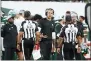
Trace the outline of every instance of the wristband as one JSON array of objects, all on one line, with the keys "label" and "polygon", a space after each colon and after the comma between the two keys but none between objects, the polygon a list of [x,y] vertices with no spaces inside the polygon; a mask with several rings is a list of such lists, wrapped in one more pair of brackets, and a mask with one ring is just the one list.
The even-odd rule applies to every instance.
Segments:
[{"label": "wristband", "polygon": [[56,39],[56,33],[54,32],[52,32],[52,39]]}]

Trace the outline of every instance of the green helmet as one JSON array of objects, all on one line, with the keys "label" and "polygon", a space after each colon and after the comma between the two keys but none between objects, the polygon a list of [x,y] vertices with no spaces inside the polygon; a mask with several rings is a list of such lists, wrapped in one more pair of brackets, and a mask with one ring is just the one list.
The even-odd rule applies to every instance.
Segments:
[{"label": "green helmet", "polygon": [[10,16],[14,17],[16,14],[17,13],[13,10],[11,10],[8,12],[8,16]]},{"label": "green helmet", "polygon": [[2,18],[1,16],[1,21],[2,23],[6,23],[7,21],[7,16],[3,16]]},{"label": "green helmet", "polygon": [[15,17],[16,13],[14,10],[10,10],[8,13],[8,15],[6,19],[8,20],[9,18],[14,17]]}]

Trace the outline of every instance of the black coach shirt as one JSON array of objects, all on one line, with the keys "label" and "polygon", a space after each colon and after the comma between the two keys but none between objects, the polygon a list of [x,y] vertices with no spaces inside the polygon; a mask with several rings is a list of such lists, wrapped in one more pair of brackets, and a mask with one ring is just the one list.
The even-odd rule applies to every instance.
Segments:
[{"label": "black coach shirt", "polygon": [[55,29],[54,26],[55,28],[54,24],[54,20],[52,20],[50,21],[45,18],[43,19],[39,22],[39,24],[41,28],[41,33],[43,33],[43,35],[47,35],[48,37],[46,38],[51,39],[52,39],[52,32],[56,31],[53,29]]},{"label": "black coach shirt", "polygon": [[4,25],[1,29],[1,35],[3,38],[4,47],[7,47],[16,48],[16,42],[18,33],[17,32],[17,28],[14,24],[10,24],[8,23]]}]

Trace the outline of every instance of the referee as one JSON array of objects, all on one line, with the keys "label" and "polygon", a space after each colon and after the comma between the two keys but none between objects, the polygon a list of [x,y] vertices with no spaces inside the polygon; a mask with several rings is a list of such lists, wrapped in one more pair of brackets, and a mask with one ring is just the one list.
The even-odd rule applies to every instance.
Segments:
[{"label": "referee", "polygon": [[[52,8],[48,8],[46,9],[46,12],[45,12],[46,18],[43,18],[42,20],[40,20],[40,24],[39,24],[41,29],[41,37],[42,37],[41,41],[40,41],[40,49],[41,49],[41,53],[43,57],[43,60],[49,60],[50,59],[51,49],[52,49],[52,34],[53,34],[53,32],[54,32],[54,34],[56,33],[54,32],[54,20],[53,20],[54,10]],[[55,35],[54,36],[55,36]]]},{"label": "referee", "polygon": [[[29,60],[30,60],[32,53],[35,42],[35,39],[36,35],[34,34],[38,33],[38,29],[34,22],[31,20],[30,19],[31,14],[30,11],[25,11],[24,14],[25,21],[22,22],[20,30],[18,37],[19,37],[18,40],[18,44],[20,44],[21,40],[21,37],[23,41],[22,42],[24,55],[24,59]],[[20,48],[18,47],[17,47],[18,49]],[[18,46],[19,46],[20,45],[18,45]]]},{"label": "referee", "polygon": [[[57,49],[57,52],[60,52],[60,46],[62,46],[62,42],[65,42],[63,43],[64,45],[63,51],[64,53],[64,59],[67,60],[74,60],[74,57],[76,60],[76,53],[81,50],[78,48],[77,47],[77,51],[75,47],[76,45],[76,41],[77,43],[76,38],[81,36],[81,34],[78,30],[77,26],[72,22],[71,15],[66,15],[66,26],[64,26],[60,35],[59,40],[60,42]],[[78,51],[78,49],[79,49],[79,50]]]}]

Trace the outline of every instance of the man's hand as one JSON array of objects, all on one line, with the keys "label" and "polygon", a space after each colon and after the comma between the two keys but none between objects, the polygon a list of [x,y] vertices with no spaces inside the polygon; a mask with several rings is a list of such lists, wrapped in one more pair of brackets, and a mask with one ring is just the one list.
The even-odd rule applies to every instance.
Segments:
[{"label": "man's hand", "polygon": [[62,46],[63,38],[61,37],[60,36],[57,42],[59,48],[60,47]]},{"label": "man's hand", "polygon": [[21,45],[17,44],[17,50],[21,51],[20,50],[20,46]]},{"label": "man's hand", "polygon": [[39,36],[42,38],[47,38],[48,36],[47,35],[43,35],[43,33]]},{"label": "man's hand", "polygon": [[88,34],[88,31],[87,30],[83,30],[84,34]]},{"label": "man's hand", "polygon": [[57,53],[60,53],[60,48],[57,48]]},{"label": "man's hand", "polygon": [[77,49],[77,53],[81,53],[81,47],[78,47]]},{"label": "man's hand", "polygon": [[39,43],[39,42],[41,39],[40,35],[42,34],[40,32],[36,32],[36,42],[34,43]]},{"label": "man's hand", "polygon": [[35,41],[35,44],[39,44],[40,42],[39,41]]}]

